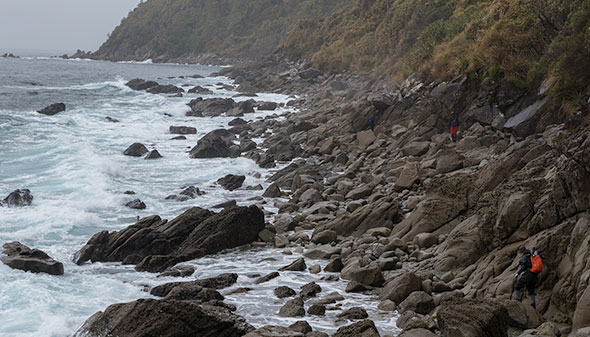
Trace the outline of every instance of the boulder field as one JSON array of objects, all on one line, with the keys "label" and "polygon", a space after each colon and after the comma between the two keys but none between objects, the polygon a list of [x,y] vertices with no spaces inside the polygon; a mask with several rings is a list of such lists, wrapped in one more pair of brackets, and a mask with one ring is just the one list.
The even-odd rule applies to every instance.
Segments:
[{"label": "boulder field", "polygon": [[[369,80],[353,75],[328,75],[314,69],[273,61],[253,66],[223,69],[218,75],[230,77],[251,90],[304,96],[286,104],[299,107],[301,112],[247,122],[236,118],[231,130],[215,130],[201,139],[188,155],[193,158],[246,156],[265,169],[285,163],[268,178],[271,188],[250,207],[229,207],[218,213],[194,207],[170,222],[152,215],[119,232],[96,234],[76,256],[76,262],[97,261],[118,261],[136,265],[136,270],[161,272],[178,263],[255,241],[283,249],[285,254],[301,253],[304,258],[256,280],[256,285],[281,276],[284,270],[349,281],[346,292],[360,292],[380,297],[379,309],[386,314],[400,314],[397,324],[402,336],[533,337],[586,336],[590,329],[590,128],[583,118],[550,112],[546,93],[524,93],[520,90],[476,85],[465,77],[442,83],[425,83],[412,76],[400,84],[385,80]],[[181,318],[185,307],[212,321],[220,319],[200,302],[222,300],[204,284],[188,283],[161,293],[174,298],[116,305],[92,317],[90,330],[131,321],[138,327],[144,327],[138,317],[156,309]],[[326,304],[341,301],[347,294],[329,294],[319,298],[322,290],[310,284],[299,290],[278,287],[274,292],[284,305],[278,315],[291,318],[325,314]],[[522,246],[540,251],[544,266],[537,285],[537,308],[511,299],[513,276],[518,269],[517,247]],[[345,308],[343,319],[356,321],[339,328],[333,336],[380,336],[373,322],[357,309]],[[248,336],[327,336],[307,328],[305,321],[288,326],[268,326],[238,330]],[[240,109],[233,100],[197,98],[190,103],[190,116],[216,116]],[[448,122],[451,111],[457,112],[461,122],[457,143],[449,139]],[[266,225],[262,209],[270,203],[278,212],[268,215]],[[197,304],[173,302],[193,294]],[[375,128],[369,128],[366,121],[373,115],[377,118]],[[233,318],[227,329],[232,332],[240,318]],[[322,271],[316,260],[323,259],[327,264]],[[261,144],[247,142],[262,137]],[[491,106],[490,96],[499,103]],[[121,330],[120,336],[133,336]],[[131,318],[117,321],[124,314]]]}]

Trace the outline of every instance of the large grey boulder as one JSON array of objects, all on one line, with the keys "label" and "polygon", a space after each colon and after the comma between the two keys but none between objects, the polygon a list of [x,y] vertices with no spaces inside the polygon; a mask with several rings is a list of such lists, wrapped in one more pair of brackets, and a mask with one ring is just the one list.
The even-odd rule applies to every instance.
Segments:
[{"label": "large grey boulder", "polygon": [[104,312],[99,312],[90,317],[74,335],[74,337],[108,337],[112,336],[127,337],[153,336],[170,337],[207,337],[211,336],[228,337],[240,337],[255,329],[242,318],[232,313],[227,309],[215,306],[203,306],[192,302],[168,299],[161,300],[147,299],[141,299],[134,302],[110,305]]},{"label": "large grey boulder", "polygon": [[216,117],[228,112],[236,106],[236,104],[234,100],[230,98],[216,98],[204,99],[199,97],[188,104],[191,109],[191,112],[187,114],[198,116],[200,115],[210,117]]},{"label": "large grey boulder", "polygon": [[381,337],[373,321],[368,319],[353,324],[351,325],[339,328],[333,337],[360,337],[358,336],[367,337]]},{"label": "large grey boulder", "polygon": [[1,258],[2,262],[12,268],[35,273],[47,273],[53,275],[64,275],[64,268],[63,264],[53,259],[43,251],[36,249],[32,249],[18,242],[11,242],[3,245],[4,250],[2,254],[7,254]]},{"label": "large grey boulder", "polygon": [[137,78],[130,81],[126,83],[126,86],[130,87],[131,89],[139,91],[140,90],[146,90],[148,89],[159,85],[157,82],[153,81],[148,81],[141,79]]},{"label": "large grey boulder", "polygon": [[78,265],[88,261],[97,262],[122,262],[126,264],[137,264],[136,269],[140,271],[161,272],[175,264],[218,252],[225,249],[234,248],[257,240],[259,232],[265,228],[263,212],[256,206],[248,207],[229,207],[216,214],[207,210],[196,207],[190,209],[171,221],[164,220],[157,216],[153,216],[141,219],[137,223],[118,232],[110,232],[105,231],[95,234],[81,250],[75,254],[74,260]]},{"label": "large grey boulder", "polygon": [[233,144],[230,137],[226,137],[218,130],[214,130],[206,135],[198,141],[196,146],[191,149],[190,154],[190,158],[209,158],[232,157],[236,157],[240,155],[239,145],[237,152],[232,150],[232,146]]},{"label": "large grey boulder", "polygon": [[235,190],[241,187],[246,178],[245,176],[241,176],[229,174],[224,177],[217,180],[217,183],[223,187],[225,189],[231,191]]},{"label": "large grey boulder", "polygon": [[411,272],[407,272],[396,278],[391,281],[385,285],[381,291],[380,298],[382,300],[388,299],[398,304],[404,301],[409,295],[415,291],[422,290],[422,279],[415,274]]}]

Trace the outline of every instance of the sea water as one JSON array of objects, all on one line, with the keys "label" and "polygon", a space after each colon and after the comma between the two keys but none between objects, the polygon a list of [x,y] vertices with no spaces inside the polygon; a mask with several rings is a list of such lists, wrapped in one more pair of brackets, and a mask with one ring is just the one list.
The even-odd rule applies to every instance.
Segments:
[{"label": "sea water", "polygon": [[[0,337],[20,336],[59,337],[71,335],[88,317],[112,304],[150,297],[146,289],[159,284],[186,279],[157,278],[156,274],[136,272],[132,266],[124,266],[119,263],[89,263],[79,266],[72,262],[73,254],[83,246],[93,234],[103,230],[120,230],[134,223],[136,218],[156,214],[169,219],[194,206],[207,208],[232,198],[242,205],[249,205],[248,198],[261,195],[262,191],[248,191],[243,188],[229,193],[214,182],[227,174],[246,175],[244,186],[269,184],[264,179],[270,173],[246,158],[216,159],[190,159],[187,153],[207,131],[228,127],[229,117],[204,118],[186,117],[187,103],[197,97],[233,97],[238,93],[223,86],[233,84],[229,78],[209,76],[220,67],[195,65],[128,63],[42,58],[0,59],[0,199],[16,189],[28,188],[34,196],[33,206],[19,208],[0,208],[0,244],[16,241],[44,251],[64,264],[65,276],[35,274],[12,269],[0,263]],[[267,324],[288,325],[296,320],[280,318],[277,314],[284,301],[273,296],[272,291],[278,284],[297,288],[313,280],[321,284],[324,294],[334,291],[344,293],[346,282],[324,282],[319,279],[325,274],[288,273],[266,284],[253,286],[252,271],[263,275],[291,262],[300,256],[287,256],[272,247],[246,250],[234,250],[188,262],[196,267],[195,278],[210,277],[227,271],[240,274],[237,287],[251,287],[256,289],[248,293],[228,296],[226,301],[237,306],[237,313],[246,317],[249,323],[257,327]],[[213,91],[210,95],[187,94],[183,97],[172,97],[131,90],[124,84],[135,77],[190,88],[198,84]],[[351,293],[341,307],[364,306],[383,333],[397,333],[394,315],[377,310],[377,298]],[[136,141],[162,153],[163,159],[153,160],[124,156],[123,150]],[[165,200],[166,196],[177,193],[190,184],[207,193],[187,202]],[[315,329],[332,333],[344,322],[334,324],[332,319],[305,317]],[[174,140],[168,130],[171,125],[196,127],[198,132],[184,140]],[[35,111],[55,102],[64,102],[68,110],[53,116],[40,115]],[[282,107],[273,112],[258,112],[242,117],[247,120],[296,112]],[[292,98],[283,95],[259,93],[255,100],[285,103]],[[137,198],[147,203],[147,209],[139,211],[125,207],[124,203]],[[107,122],[106,117],[116,118],[120,123]],[[309,265],[316,263],[324,265],[326,261],[307,261]],[[327,317],[334,318],[337,312],[328,311]],[[124,191],[134,191],[136,195],[125,195]],[[249,98],[233,98],[238,101]]]}]

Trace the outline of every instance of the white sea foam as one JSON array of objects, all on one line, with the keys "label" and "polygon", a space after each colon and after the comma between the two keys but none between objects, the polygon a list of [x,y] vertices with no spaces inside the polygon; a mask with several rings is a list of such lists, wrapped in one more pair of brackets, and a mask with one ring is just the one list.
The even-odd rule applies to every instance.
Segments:
[{"label": "white sea foam", "polygon": [[[17,188],[30,188],[34,197],[33,206],[22,208],[0,208],[0,242],[17,241],[42,250],[65,264],[66,275],[60,277],[16,271],[0,263],[0,337],[58,337],[71,335],[88,317],[112,304],[150,296],[143,290],[145,285],[151,286],[178,279],[157,279],[154,274],[136,272],[133,267],[110,263],[97,263],[78,266],[71,262],[73,254],[84,245],[93,234],[102,230],[119,230],[133,223],[136,217],[157,214],[169,219],[192,206],[209,207],[232,198],[245,205],[250,197],[262,195],[262,191],[248,191],[244,188],[230,192],[219,187],[215,181],[227,174],[238,174],[247,176],[244,186],[261,184],[266,188],[269,183],[253,174],[267,175],[268,171],[259,167],[252,161],[244,158],[190,159],[187,153],[203,135],[215,129],[227,127],[230,117],[198,118],[185,116],[188,102],[198,96],[188,94],[182,98],[172,98],[129,89],[124,85],[127,80],[120,77],[114,80],[84,84],[33,88],[37,90],[75,92],[82,96],[91,95],[96,99],[75,104],[65,112],[49,117],[32,112],[0,110],[0,158],[0,197]],[[271,291],[280,282],[295,287],[313,280],[320,282],[325,294],[332,291],[343,291],[345,282],[327,283],[310,274],[285,273],[284,277],[268,283],[247,294],[229,296],[229,301],[238,305],[238,313],[246,316],[256,327],[268,323],[285,325],[292,321],[276,316],[282,302],[274,298]],[[252,280],[245,276],[253,270],[262,273],[273,271],[294,258],[281,255],[278,250],[269,249],[244,252],[236,251],[190,262],[198,267],[197,277],[206,277],[229,271],[241,274],[238,286],[249,286]],[[383,332],[397,332],[392,327],[393,317],[376,312],[376,299],[367,300],[364,295],[348,295],[344,306],[361,305],[367,308]],[[232,84],[228,77],[211,78],[167,79],[166,83],[200,85],[214,90],[213,97],[233,97],[238,92],[218,88],[217,83]],[[140,141],[151,149],[156,148],[165,158],[151,161],[122,155],[126,147]],[[183,203],[165,200],[168,195],[178,193],[187,185],[194,185],[208,194]],[[171,125],[194,126],[199,132],[195,135],[187,135],[187,140],[174,140],[168,130]],[[291,111],[285,107],[273,111],[258,111],[242,118],[250,120]],[[260,94],[255,100],[285,103],[293,98],[276,94]],[[310,323],[317,329],[331,332],[336,328],[326,320],[310,317]],[[137,198],[145,202],[149,207],[142,211],[125,208],[124,203]],[[275,263],[260,262],[267,257],[279,258]],[[105,122],[106,116],[118,119],[120,123]],[[123,195],[126,190],[135,190],[136,195]],[[238,96],[237,101],[251,98]]]}]

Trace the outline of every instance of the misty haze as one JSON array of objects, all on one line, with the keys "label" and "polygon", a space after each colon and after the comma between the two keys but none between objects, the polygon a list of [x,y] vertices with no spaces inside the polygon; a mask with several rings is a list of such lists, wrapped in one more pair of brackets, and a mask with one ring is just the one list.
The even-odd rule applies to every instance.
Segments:
[{"label": "misty haze", "polygon": [[590,337],[590,0],[0,0],[0,337]]}]

